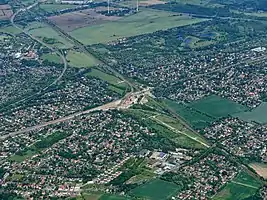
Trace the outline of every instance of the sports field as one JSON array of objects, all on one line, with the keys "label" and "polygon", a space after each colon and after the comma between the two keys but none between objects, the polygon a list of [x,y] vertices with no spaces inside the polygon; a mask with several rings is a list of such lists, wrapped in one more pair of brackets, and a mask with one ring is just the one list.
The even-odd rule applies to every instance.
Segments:
[{"label": "sports field", "polygon": [[205,128],[206,127],[216,120],[216,119],[199,112],[192,108],[188,106],[181,104],[178,103],[174,101],[169,100],[165,99],[167,100],[164,100],[165,104],[172,110],[175,112],[184,120],[191,126],[197,129]]},{"label": "sports field", "polygon": [[264,102],[256,108],[249,112],[244,112],[233,115],[235,117],[237,117],[241,119],[242,120],[249,122],[255,122],[261,124],[266,124],[267,122],[267,103],[265,102]]},{"label": "sports field", "polygon": [[243,112],[248,110],[249,109],[245,106],[239,104],[228,99],[220,97],[215,95],[210,95],[212,96],[209,96],[189,104],[189,106],[199,111],[215,118],[220,118],[229,116],[233,114]]},{"label": "sports field", "polygon": [[115,21],[94,25],[89,26],[82,28],[77,29],[69,33],[75,38],[86,45],[101,43],[107,43],[116,40],[120,38],[128,37],[142,34],[151,33],[159,30],[168,29],[174,27],[183,26],[200,22],[206,20],[204,19],[193,18],[187,15],[180,16],[176,14],[168,12],[156,10],[146,9],[142,9],[139,13],[125,17],[121,19]]},{"label": "sports field", "polygon": [[70,42],[60,35],[50,27],[47,25],[43,23],[37,22],[31,22],[33,23],[29,23],[27,27],[25,27],[25,31],[26,30],[31,34],[36,37],[40,38],[45,43],[55,47],[63,49],[66,48],[70,48],[73,46]]},{"label": "sports field", "polygon": [[93,57],[82,52],[78,52],[76,51],[70,50],[67,55],[66,58],[69,63],[70,66],[77,67],[92,67],[97,65],[98,63],[98,61]]},{"label": "sports field", "polygon": [[168,182],[159,179],[155,179],[145,184],[141,185],[134,189],[130,192],[132,196],[141,198],[149,200],[162,200],[169,199],[176,194],[179,190],[180,189],[178,185]]}]

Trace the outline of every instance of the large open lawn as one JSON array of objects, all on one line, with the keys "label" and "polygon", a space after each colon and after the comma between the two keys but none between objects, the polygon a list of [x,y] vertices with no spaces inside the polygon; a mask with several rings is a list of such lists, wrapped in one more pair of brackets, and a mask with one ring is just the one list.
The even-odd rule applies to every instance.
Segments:
[{"label": "large open lawn", "polygon": [[173,27],[183,26],[200,22],[206,20],[204,19],[193,18],[187,15],[180,16],[177,14],[163,11],[147,9],[142,9],[139,13],[111,22],[107,22],[102,24],[87,26],[89,27],[80,28],[73,31],[70,34],[81,42],[87,45],[99,43],[105,43],[110,42],[116,40],[120,38],[133,36],[142,34],[151,33],[159,30],[172,28]]},{"label": "large open lawn", "polygon": [[235,117],[237,117],[241,119],[242,120],[249,122],[255,122],[261,124],[266,124],[267,122],[267,103],[265,102],[264,102],[256,108],[251,111],[247,112],[244,112],[233,115]]},{"label": "large open lawn", "polygon": [[131,191],[131,195],[137,197],[143,198],[149,200],[164,200],[169,199],[176,194],[179,190],[180,189],[178,185],[172,183],[157,179],[156,179],[144,184],[139,186]]},{"label": "large open lawn", "polygon": [[24,28],[28,31],[28,32],[34,36],[39,38],[42,39],[43,42],[49,45],[59,48],[71,48],[73,45],[67,40],[62,36],[57,33],[57,32],[47,25],[43,23],[37,22],[31,22],[33,23],[29,23],[27,27]]},{"label": "large open lawn", "polygon": [[194,102],[190,104],[190,108],[191,107],[199,111],[215,118],[219,118],[226,117],[232,114],[237,113],[243,112],[249,109],[245,106],[239,104],[228,99],[220,97],[215,95],[210,95],[212,96],[209,96]]},{"label": "large open lawn", "polygon": [[98,63],[98,61],[92,56],[86,54],[82,52],[78,52],[76,51],[70,50],[67,55],[66,57],[68,62],[69,62],[69,65],[75,67],[92,67],[97,65]]}]

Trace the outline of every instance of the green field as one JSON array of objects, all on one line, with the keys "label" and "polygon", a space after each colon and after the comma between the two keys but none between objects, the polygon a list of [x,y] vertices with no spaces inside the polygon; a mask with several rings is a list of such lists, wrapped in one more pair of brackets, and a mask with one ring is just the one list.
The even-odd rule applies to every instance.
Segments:
[{"label": "green field", "polygon": [[179,191],[180,187],[173,183],[172,183],[157,179],[155,179],[145,184],[141,185],[134,189],[130,192],[132,196],[142,198],[149,200],[165,200],[170,198],[175,195]]},{"label": "green field", "polygon": [[[177,133],[174,133],[170,135],[166,135],[164,136],[168,137],[181,147],[190,148],[202,149],[205,148],[202,144],[192,139],[188,137],[190,137],[194,138],[206,144],[208,144],[206,140],[202,137],[201,136],[196,134],[190,130],[188,129],[180,122],[179,121],[167,116],[163,115],[159,115],[155,117],[157,119],[164,123],[165,123],[174,128],[177,130]],[[186,134],[186,135],[180,133],[179,135],[178,131],[180,131]],[[167,133],[167,131],[162,130],[162,133]],[[164,129],[166,128],[165,126]]]},{"label": "green field", "polygon": [[252,176],[246,172],[245,171],[241,171],[235,178],[234,181],[245,184],[247,184],[254,187],[260,187],[261,185],[261,183],[256,179]]},{"label": "green field", "polygon": [[226,117],[235,113],[239,113],[247,110],[249,109],[245,106],[239,104],[230,100],[214,95],[210,95],[212,96],[209,96],[194,102],[190,104],[190,108],[191,107],[199,111],[215,118],[219,118]]},{"label": "green field", "polygon": [[73,45],[67,40],[62,36],[57,33],[57,32],[47,25],[43,23],[37,22],[31,22],[33,23],[29,23],[28,26],[25,27],[26,32],[27,31],[34,36],[40,38],[45,43],[52,46],[63,49],[67,48],[71,48]]},{"label": "green field", "polygon": [[110,42],[116,40],[120,38],[133,36],[142,34],[151,33],[159,30],[168,29],[174,27],[183,26],[200,22],[206,20],[204,19],[193,18],[186,15],[182,16],[176,15],[172,13],[163,11],[147,9],[143,9],[138,13],[130,16],[124,17],[116,21],[95,25],[91,25],[87,27],[81,28],[75,30],[70,33],[74,38],[87,45],[99,43],[105,43]]},{"label": "green field", "polygon": [[176,113],[191,126],[194,128],[199,129],[204,128],[208,126],[213,122],[215,121],[215,119],[202,113],[195,110],[186,105],[180,104],[174,101],[168,100],[164,100],[164,101],[166,105],[167,106]]},{"label": "green field", "polygon": [[74,5],[71,5],[61,4],[42,4],[41,3],[40,8],[48,12],[56,12],[61,10],[74,8],[78,6]]},{"label": "green field", "polygon": [[105,194],[101,196],[98,200],[131,200],[131,199],[126,197],[115,195],[107,194]]},{"label": "green field", "polygon": [[114,91],[120,94],[123,94],[127,88],[128,87],[127,83],[123,82],[122,80],[115,76],[104,72],[100,70],[93,68],[92,67],[91,72],[90,72],[86,75],[90,76],[95,77],[103,80],[109,83],[110,84],[109,89]]},{"label": "green field", "polygon": [[249,197],[253,195],[254,195],[257,190],[257,189],[233,183],[228,183],[222,191],[221,191],[212,198],[212,200],[244,200],[244,199]]},{"label": "green field", "polygon": [[97,65],[98,63],[98,61],[92,56],[86,54],[82,52],[78,52],[76,51],[70,50],[67,55],[66,58],[69,63],[70,66],[75,67],[92,67]]},{"label": "green field", "polygon": [[266,124],[267,122],[267,103],[265,102],[264,102],[256,108],[249,112],[245,112],[232,115],[235,117],[237,117],[242,120],[249,122],[255,122],[261,124]]},{"label": "green field", "polygon": [[56,55],[58,54],[50,53],[46,53],[48,54],[43,54],[41,57],[42,60],[46,60],[50,62],[57,63],[62,63],[62,61],[60,57],[61,56]]},{"label": "green field", "polygon": [[251,196],[255,194],[258,189],[259,187],[260,189],[261,184],[259,181],[245,171],[241,171],[232,181],[233,182],[228,183],[213,199],[214,200],[242,200]]},{"label": "green field", "polygon": [[12,26],[5,26],[7,27],[2,27],[0,28],[0,32],[12,34],[16,35],[17,34],[21,33],[21,30],[18,29]]},{"label": "green field", "polygon": [[22,154],[24,155],[14,155],[10,157],[11,162],[12,161],[19,162],[23,162],[25,160],[30,158],[38,152],[35,151],[29,150],[24,153]]}]

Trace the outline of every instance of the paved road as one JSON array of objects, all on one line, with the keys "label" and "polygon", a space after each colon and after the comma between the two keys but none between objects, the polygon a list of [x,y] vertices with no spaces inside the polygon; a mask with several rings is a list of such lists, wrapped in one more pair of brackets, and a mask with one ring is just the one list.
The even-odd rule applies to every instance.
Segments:
[{"label": "paved road", "polygon": [[45,127],[51,125],[66,121],[70,120],[76,117],[96,111],[102,111],[116,109],[124,109],[128,107],[128,106],[124,105],[127,103],[130,104],[134,103],[126,100],[133,96],[140,96],[147,93],[150,90],[146,89],[145,90],[134,92],[135,93],[131,92],[127,93],[125,96],[118,100],[111,102],[105,104],[88,110],[82,111],[77,112],[67,116],[54,120],[53,120],[46,122],[30,127],[17,131],[1,136],[0,135],[0,140],[4,140],[9,137],[24,133],[28,132]]}]

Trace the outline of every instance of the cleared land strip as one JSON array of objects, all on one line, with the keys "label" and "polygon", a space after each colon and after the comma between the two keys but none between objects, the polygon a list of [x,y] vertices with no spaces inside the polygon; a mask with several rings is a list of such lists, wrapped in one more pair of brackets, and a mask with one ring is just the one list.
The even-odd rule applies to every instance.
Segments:
[{"label": "cleared land strip", "polygon": [[247,187],[254,188],[252,189],[257,189],[259,188],[251,185],[250,185],[238,182],[234,181],[231,182],[233,183]]},{"label": "cleared land strip", "polygon": [[193,137],[188,134],[184,132],[180,131],[166,123],[156,118],[157,115],[153,116],[152,115],[152,119],[153,119],[158,122],[165,126],[171,130],[179,134],[185,135],[187,137],[199,143],[208,148],[210,147],[209,145],[201,141],[195,137]]}]

